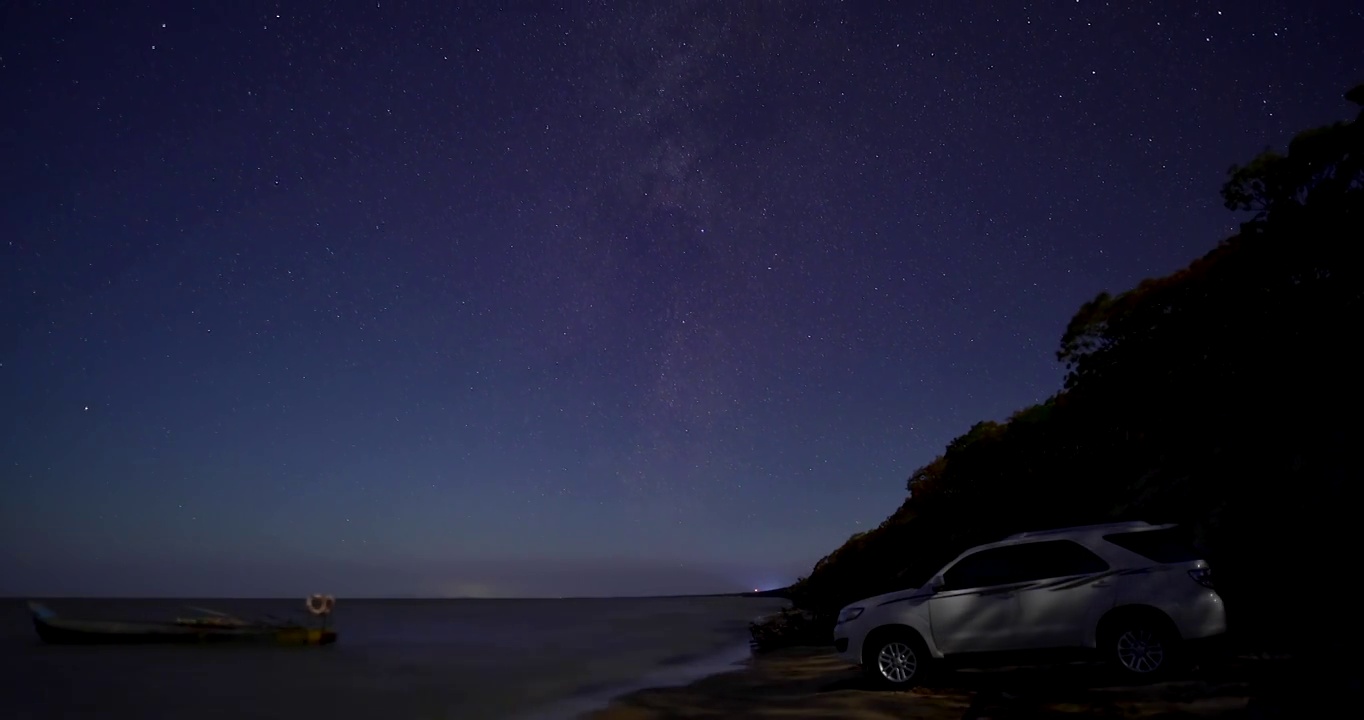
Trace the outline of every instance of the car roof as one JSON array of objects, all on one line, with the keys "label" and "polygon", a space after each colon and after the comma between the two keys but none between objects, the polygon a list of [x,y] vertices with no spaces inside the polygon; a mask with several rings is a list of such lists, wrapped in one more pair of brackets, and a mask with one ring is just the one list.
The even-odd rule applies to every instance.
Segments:
[{"label": "car roof", "polygon": [[962,553],[963,555],[984,549],[1016,545],[1045,540],[1060,540],[1064,539],[1093,541],[1101,539],[1105,535],[1122,532],[1152,531],[1177,527],[1176,523],[1154,524],[1144,521],[1123,521],[1090,525],[1028,531],[1013,534],[999,541],[975,546]]},{"label": "car roof", "polygon": [[1069,537],[1103,535],[1111,534],[1117,532],[1124,532],[1166,529],[1176,527],[1175,523],[1153,524],[1146,521],[1123,521],[1109,523],[1021,532],[1008,536],[1005,541],[1019,540],[1050,537]]}]

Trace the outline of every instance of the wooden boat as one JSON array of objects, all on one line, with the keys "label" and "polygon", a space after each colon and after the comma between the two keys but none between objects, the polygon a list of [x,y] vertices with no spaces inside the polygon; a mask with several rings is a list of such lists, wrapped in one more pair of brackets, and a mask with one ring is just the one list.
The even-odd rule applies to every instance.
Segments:
[{"label": "wooden boat", "polygon": [[294,624],[257,623],[221,614],[203,618],[180,618],[173,622],[131,622],[71,619],[60,617],[46,606],[30,601],[29,606],[38,635],[45,642],[56,644],[173,644],[250,643],[293,646],[326,645],[336,642],[338,633],[325,627],[317,628]]}]

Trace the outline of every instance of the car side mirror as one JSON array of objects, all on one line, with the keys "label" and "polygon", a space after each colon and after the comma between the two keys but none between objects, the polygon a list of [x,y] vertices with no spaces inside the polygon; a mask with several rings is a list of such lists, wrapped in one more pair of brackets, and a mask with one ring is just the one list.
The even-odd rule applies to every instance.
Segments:
[{"label": "car side mirror", "polygon": [[931,593],[938,593],[945,585],[945,579],[941,576],[934,576],[929,582],[928,587]]}]

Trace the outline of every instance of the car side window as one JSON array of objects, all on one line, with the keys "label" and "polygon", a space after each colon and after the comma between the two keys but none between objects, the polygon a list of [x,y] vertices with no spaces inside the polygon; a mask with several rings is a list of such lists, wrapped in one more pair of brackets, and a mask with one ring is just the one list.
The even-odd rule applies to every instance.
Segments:
[{"label": "car side window", "polygon": [[1011,582],[1025,582],[1103,572],[1109,569],[1108,563],[1087,548],[1071,540],[1056,540],[1013,546],[1018,552],[1012,559],[1014,563]]},{"label": "car side window", "polygon": [[1006,583],[1011,573],[1010,547],[981,550],[965,557],[944,573],[944,584],[941,590],[953,590],[992,586]]},{"label": "car side window", "polygon": [[942,590],[955,590],[1002,585],[1101,572],[1109,569],[1108,563],[1084,546],[1069,540],[1057,540],[1023,544],[983,550],[965,557],[945,573]]},{"label": "car side window", "polygon": [[1182,528],[1168,528],[1170,529],[1150,530],[1112,534],[1104,536],[1105,540],[1157,563],[1180,563],[1201,559],[1201,553],[1196,549],[1188,532]]}]

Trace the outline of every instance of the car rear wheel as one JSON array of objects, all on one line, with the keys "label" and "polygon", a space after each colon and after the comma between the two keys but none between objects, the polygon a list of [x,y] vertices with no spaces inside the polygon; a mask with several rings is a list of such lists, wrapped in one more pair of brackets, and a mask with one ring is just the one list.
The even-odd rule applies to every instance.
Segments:
[{"label": "car rear wheel", "polygon": [[1165,675],[1172,667],[1176,658],[1178,638],[1166,624],[1147,617],[1133,617],[1116,622],[1108,630],[1105,650],[1111,664],[1125,676],[1134,679],[1153,679]]},{"label": "car rear wheel", "polygon": [[882,688],[893,689],[906,689],[917,685],[925,674],[931,659],[922,640],[910,631],[884,631],[871,638],[864,652],[864,669],[874,683]]}]

